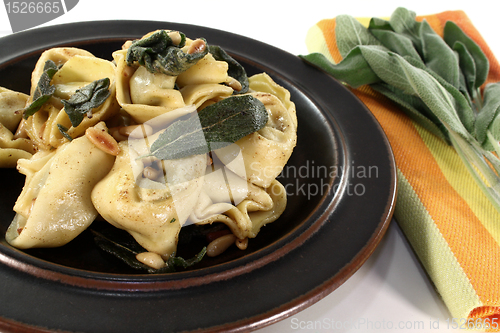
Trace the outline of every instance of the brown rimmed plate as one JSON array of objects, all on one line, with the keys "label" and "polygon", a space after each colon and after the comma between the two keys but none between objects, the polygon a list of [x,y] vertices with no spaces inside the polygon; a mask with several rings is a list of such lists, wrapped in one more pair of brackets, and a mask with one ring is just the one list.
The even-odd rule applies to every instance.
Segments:
[{"label": "brown rimmed plate", "polygon": [[111,53],[120,48],[125,40],[138,38],[148,32],[158,29],[172,29],[182,31],[190,38],[203,37],[211,44],[220,45],[243,65],[249,74],[267,72],[275,81],[289,90],[296,105],[299,124],[297,146],[280,178],[288,193],[288,205],[284,214],[276,221],[264,227],[256,239],[252,239],[247,250],[233,249],[214,259],[208,259],[193,270],[159,275],[136,274],[98,250],[87,231],[63,248],[20,251],[8,245],[3,236],[14,215],[12,208],[25,180],[13,169],[0,169],[0,330],[11,331],[145,332],[160,331],[246,331],[256,329],[288,317],[319,300],[337,288],[361,266],[375,249],[389,225],[395,203],[396,187],[396,172],[393,155],[385,135],[372,115],[356,97],[331,77],[307,65],[296,56],[252,39],[204,27],[152,21],[100,21],[60,25],[17,33],[0,39],[0,86],[27,93],[34,64],[43,50],[58,46],[73,46],[89,50],[96,56],[111,60]]}]

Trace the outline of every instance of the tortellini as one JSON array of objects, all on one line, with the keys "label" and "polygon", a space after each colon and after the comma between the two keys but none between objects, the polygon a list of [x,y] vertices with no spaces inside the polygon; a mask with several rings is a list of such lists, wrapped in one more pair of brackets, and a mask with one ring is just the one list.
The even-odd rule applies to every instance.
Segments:
[{"label": "tortellini", "polygon": [[[56,148],[64,143],[66,139],[60,129],[60,125],[68,129],[66,133],[71,137],[77,137],[83,134],[87,128],[91,127],[101,121],[109,118],[118,113],[119,106],[115,98],[115,66],[109,61],[98,58],[86,51],[74,48],[55,48],[44,52],[38,61],[32,77],[32,94],[28,102],[31,103],[34,91],[43,72],[44,65],[47,60],[52,60],[56,65],[61,66],[52,78],[51,83],[55,88],[55,92],[48,102],[44,104],[40,110],[26,120],[24,125],[29,136],[36,145],[43,149]],[[103,78],[110,78],[109,90],[110,96],[102,105],[92,111],[92,117],[85,117],[77,127],[73,127],[61,101],[63,99],[69,99],[77,90],[90,83]]]},{"label": "tortellini", "polygon": [[[265,188],[269,187],[280,173],[290,157],[297,141],[297,125],[295,105],[290,99],[289,92],[275,83],[267,74],[259,74],[249,78],[251,94],[263,102],[269,114],[269,120],[264,128],[245,137],[236,142],[237,150],[234,145],[214,151],[218,157],[235,173],[255,184]],[[231,162],[241,150],[244,163],[237,165]]]},{"label": "tortellini", "polygon": [[[113,52],[113,58],[117,65],[116,71],[117,85],[117,99],[121,107],[129,113],[137,123],[142,123],[169,112],[173,113],[173,119],[183,115],[176,111],[186,105],[194,105],[198,108],[208,101],[228,97],[233,94],[233,89],[223,84],[228,80],[228,66],[226,62],[218,61],[209,53],[189,69],[177,76],[172,76],[161,73],[151,73],[144,67],[136,64],[128,65],[126,59],[128,48]],[[185,48],[189,48],[193,40],[187,39]],[[175,89],[176,85],[180,89]]]},{"label": "tortellini", "polygon": [[233,173],[226,167],[222,165],[215,171],[210,165],[206,173],[202,191],[190,217],[191,221],[198,224],[205,224],[217,222],[221,222],[227,225],[238,239],[252,238],[256,237],[262,226],[276,220],[283,212],[286,207],[286,192],[284,188],[277,180],[273,180],[269,187],[265,189],[249,182]]},{"label": "tortellini", "polygon": [[7,168],[15,167],[19,158],[30,158],[36,150],[34,145],[30,140],[23,136],[22,129],[17,130],[22,118],[22,113],[29,96],[24,94],[0,87],[0,168]]},{"label": "tortellini", "polygon": [[[176,253],[181,227],[190,225],[224,224],[239,242],[256,237],[263,225],[276,221],[286,208],[287,200],[285,188],[277,179],[291,155],[297,140],[297,119],[295,107],[288,91],[274,82],[265,72],[248,78],[242,67],[243,75],[234,70],[235,63],[209,48],[203,39],[192,40],[174,31],[168,31],[167,41],[182,52],[179,62],[199,48],[204,50],[172,70],[155,70],[158,64],[147,64],[130,51],[138,44],[127,42],[112,54],[113,61],[101,59],[82,49],[67,47],[53,48],[42,53],[32,74],[30,96],[0,88],[0,166],[16,167],[26,178],[25,185],[14,207],[16,214],[7,231],[6,240],[13,246],[22,248],[62,246],[76,237],[99,216],[113,226],[126,231],[147,251],[166,260]],[[231,144],[223,148],[174,159],[160,159],[151,152],[153,143],[176,121],[195,118],[198,113],[215,109],[207,106],[223,101],[234,101],[235,94],[252,96],[243,98],[257,104],[260,115],[249,120],[261,119],[258,129],[242,130],[242,122],[224,129],[235,131]],[[81,121],[74,125],[74,114],[68,101],[81,96],[85,88],[102,79],[110,79],[101,105],[80,110]],[[25,113],[37,100],[42,89],[51,92],[34,113]],[[202,141],[206,132],[183,128],[185,132],[201,134]],[[55,64],[49,79],[46,64]],[[230,110],[237,108],[243,104],[232,104]],[[147,58],[151,49],[143,47]],[[174,141],[184,135],[176,133]],[[154,35],[153,31],[140,40]]]},{"label": "tortellini", "polygon": [[92,203],[90,194],[95,185],[110,171],[115,158],[99,149],[84,136],[64,144],[54,151],[41,151],[37,153],[30,159],[21,159],[18,163],[18,170],[27,177],[25,185],[14,207],[16,215],[7,232],[6,239],[13,246],[24,249],[35,247],[57,247],[65,244],[73,239],[90,225],[97,216],[97,212]]},{"label": "tortellini", "polygon": [[[143,172],[146,165],[139,158],[141,149],[125,142],[120,142],[121,152],[118,156],[111,172],[100,182],[96,185],[92,192],[92,201],[97,210],[104,219],[116,227],[126,230],[148,251],[157,253],[167,258],[176,250],[178,233],[195,205],[202,187],[207,160],[206,155],[196,155],[182,159],[157,162],[164,167],[160,169],[162,174],[157,180],[144,177]],[[165,179],[162,172],[166,174]]]}]

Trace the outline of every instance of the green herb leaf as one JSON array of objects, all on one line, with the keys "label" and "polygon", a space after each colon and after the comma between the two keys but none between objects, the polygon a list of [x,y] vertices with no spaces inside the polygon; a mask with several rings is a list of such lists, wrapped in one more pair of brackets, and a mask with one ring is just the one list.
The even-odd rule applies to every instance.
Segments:
[{"label": "green herb leaf", "polygon": [[24,109],[23,116],[25,120],[30,116],[36,113],[51,97],[55,91],[55,87],[50,84],[51,80],[54,75],[58,70],[58,66],[51,60],[47,60],[44,65],[44,70],[40,77],[33,95],[33,100],[31,104]]},{"label": "green herb leaf", "polygon": [[470,136],[456,110],[456,101],[444,87],[430,74],[426,71],[413,66],[401,56],[391,52],[384,52],[376,48],[363,47],[362,50],[364,56],[376,74],[385,82],[409,94],[414,95],[419,97],[442,123],[461,135],[466,139]]},{"label": "green herb leaf", "polygon": [[409,57],[413,58],[418,61],[423,62],[419,54],[416,50],[411,40],[407,37],[403,35],[395,33],[394,31],[388,30],[382,30],[378,29],[374,30],[370,29],[371,33],[387,48],[392,51],[397,53],[404,57]]},{"label": "green herb leaf", "polygon": [[161,73],[173,76],[176,76],[189,68],[205,56],[208,52],[208,47],[202,48],[199,52],[195,52],[190,54],[183,52],[181,48],[185,45],[185,35],[181,33],[182,42],[176,46],[165,30],[159,30],[148,37],[134,41],[127,51],[126,61],[129,66],[136,61],[152,73]]},{"label": "green herb leaf", "polygon": [[479,87],[485,82],[488,75],[489,69],[489,62],[486,56],[478,45],[468,36],[452,21],[448,21],[445,25],[443,38],[449,46],[454,48],[455,43],[458,42],[462,43],[467,49],[471,56],[473,57],[476,69],[476,76],[475,87]]},{"label": "green herb leaf", "polygon": [[384,83],[374,84],[373,83],[372,88],[381,93],[399,105],[411,119],[433,134],[449,143],[448,132],[439,119],[432,113],[421,99],[413,95],[407,94],[401,90],[396,88],[391,85]]},{"label": "green herb leaf", "polygon": [[475,125],[475,135],[479,143],[482,144],[485,149],[493,150],[493,147],[487,142],[487,132],[490,131],[495,139],[500,142],[500,121],[499,117],[500,111],[500,82],[489,84],[485,87],[484,94],[483,106],[477,117]]},{"label": "green herb leaf", "polygon": [[64,137],[70,141],[74,140],[73,139],[67,132],[69,129],[66,127],[60,124],[57,124],[57,126],[60,132]]},{"label": "green herb leaf", "polygon": [[455,42],[453,45],[453,50],[458,53],[459,59],[459,64],[461,71],[461,81],[464,81],[460,84],[462,85],[461,91],[469,96],[475,96],[477,87],[476,86],[476,66],[474,60],[472,56],[466,47],[462,42]]},{"label": "green herb leaf", "polygon": [[431,27],[425,19],[421,24],[420,34],[421,34],[423,58],[426,66],[452,85],[457,88],[459,87],[459,74],[460,70],[458,58],[455,53],[435,31]]},{"label": "green herb leaf", "polygon": [[122,230],[114,228],[110,229],[104,229],[99,231],[92,229],[91,230],[94,235],[94,241],[100,249],[114,256],[132,268],[139,271],[145,271],[152,274],[169,273],[177,271],[178,268],[185,269],[190,267],[200,262],[206,253],[206,247],[203,247],[200,252],[190,259],[185,259],[181,257],[176,257],[175,254],[171,255],[166,262],[166,266],[159,269],[155,269],[141,262],[136,258],[137,254],[147,251],[132,238],[129,234]]},{"label": "green herb leaf", "polygon": [[242,94],[248,92],[249,87],[249,83],[247,75],[245,70],[243,66],[233,58],[229,55],[219,46],[213,45],[209,45],[209,52],[216,60],[220,61],[224,61],[228,63],[228,75],[233,78],[239,81],[242,87],[241,91],[235,91],[236,94]]},{"label": "green herb leaf", "polygon": [[300,55],[302,59],[310,64],[323,70],[337,79],[348,84],[354,88],[367,84],[372,84],[381,82],[381,80],[373,71],[363,56],[359,47],[352,50],[342,61],[337,64],[331,63],[322,53],[312,53],[308,55]]},{"label": "green herb leaf", "polygon": [[406,8],[400,7],[395,10],[391,16],[389,21],[394,31],[400,34],[405,36],[411,40],[415,48],[420,55],[423,55],[423,50],[421,37],[420,32],[421,26],[421,22],[416,21],[416,16],[415,12],[407,10]]},{"label": "green herb leaf", "polygon": [[346,57],[353,49],[360,45],[382,45],[358,20],[348,15],[340,15],[336,17],[335,33],[337,40],[337,46],[342,57]]},{"label": "green herb leaf", "polygon": [[168,258],[167,263],[167,267],[181,268],[184,269],[188,268],[198,263],[202,260],[206,253],[206,247],[203,247],[201,251],[193,257],[187,260],[181,257],[173,256],[173,255]]},{"label": "green herb leaf", "polygon": [[368,28],[369,31],[373,32],[373,30],[383,30],[394,31],[389,21],[380,18],[374,17],[370,19],[370,20]]},{"label": "green herb leaf", "polygon": [[102,78],[104,79],[97,80],[79,89],[71,96],[69,100],[62,100],[65,111],[68,115],[73,127],[77,127],[83,120],[86,114],[90,119],[92,116],[92,109],[96,108],[103,104],[110,95],[109,88],[110,82],[109,78]]},{"label": "green herb leaf", "polygon": [[150,155],[153,155],[160,159],[176,159],[198,154],[204,154],[216,149],[222,148],[264,127],[268,120],[268,114],[262,102],[250,95],[230,97],[206,107],[194,115],[185,120],[178,120],[165,129],[154,142],[151,147]]}]

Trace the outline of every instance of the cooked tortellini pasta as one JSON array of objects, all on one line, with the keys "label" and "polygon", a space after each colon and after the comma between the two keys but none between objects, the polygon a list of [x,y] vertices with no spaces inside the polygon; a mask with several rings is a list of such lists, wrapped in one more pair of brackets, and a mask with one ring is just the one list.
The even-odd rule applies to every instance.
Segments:
[{"label": "cooked tortellini pasta", "polygon": [[[246,177],[252,183],[265,188],[269,187],[280,173],[290,157],[297,141],[297,123],[295,105],[290,99],[290,95],[287,90],[279,86],[266,74],[258,74],[249,78],[251,94],[262,101],[269,113],[269,120],[265,127],[243,138],[236,142],[237,150],[234,145],[214,151],[218,157],[234,172],[242,177]],[[231,162],[241,150],[244,163],[237,165]]]},{"label": "cooked tortellini pasta", "polygon": [[158,270],[176,255],[180,233],[185,225],[200,228],[215,225],[232,235],[231,241],[244,249],[249,239],[257,237],[262,227],[278,219],[286,208],[287,198],[285,188],[277,179],[291,155],[297,141],[297,119],[295,107],[289,92],[264,73],[247,77],[242,66],[219,48],[213,50],[203,38],[191,39],[176,31],[157,30],[150,33],[138,40],[126,42],[121,49],[112,53],[113,61],[101,59],[82,49],[67,47],[54,48],[43,52],[33,71],[29,95],[0,88],[0,166],[15,167],[27,178],[14,207],[15,216],[6,234],[6,240],[13,246],[23,249],[38,247],[57,247],[68,243],[86,229],[98,218],[101,222],[126,231],[144,250],[135,259]]},{"label": "cooked tortellini pasta", "polygon": [[[215,171],[210,165],[206,173],[202,191],[190,217],[193,222],[199,224],[210,224],[216,222],[221,222],[227,225],[238,239],[255,238],[262,226],[277,219],[283,212],[286,207],[286,193],[284,187],[275,178],[267,188],[263,188],[249,182],[235,174],[223,165]],[[238,163],[242,163],[240,158]]]},{"label": "cooked tortellini pasta", "polygon": [[37,152],[31,159],[21,159],[18,163],[18,170],[27,177],[25,185],[14,207],[16,215],[7,232],[6,239],[10,244],[19,248],[46,247],[57,247],[65,244],[73,239],[90,225],[97,216],[97,212],[91,201],[91,192],[93,188],[110,170],[115,158],[99,149],[84,136],[60,146],[57,150]]},{"label": "cooked tortellini pasta", "polygon": [[122,141],[120,153],[110,173],[96,185],[92,192],[92,202],[103,218],[116,227],[127,230],[148,251],[157,253],[167,258],[176,250],[178,234],[196,203],[203,184],[203,180],[207,159],[206,155],[196,155],[182,159],[163,161],[162,177],[164,171],[168,179],[161,177],[157,179],[151,179],[143,176],[144,168],[149,166],[137,159],[139,155],[132,145]]},{"label": "cooked tortellini pasta", "polygon": [[15,167],[19,158],[30,158],[36,150],[34,145],[25,135],[19,125],[22,119],[22,113],[29,96],[19,92],[15,92],[5,88],[0,87],[0,168],[8,168]]},{"label": "cooked tortellini pasta", "polygon": [[[91,127],[101,121],[109,118],[118,113],[119,106],[115,98],[115,66],[109,61],[95,57],[87,51],[74,48],[55,48],[44,52],[37,63],[32,79],[32,93],[28,102],[33,102],[33,97],[44,68],[46,61],[50,60],[60,67],[52,78],[51,83],[55,89],[48,102],[43,105],[40,110],[26,120],[24,125],[31,140],[42,149],[56,148],[67,140],[61,131],[60,126],[67,128],[66,133],[73,138],[82,135],[88,127]],[[70,98],[77,90],[94,81],[103,78],[109,78],[111,82],[109,88],[110,98],[97,108],[93,109],[91,117],[84,117],[81,123],[77,126],[73,126],[61,100]]]}]

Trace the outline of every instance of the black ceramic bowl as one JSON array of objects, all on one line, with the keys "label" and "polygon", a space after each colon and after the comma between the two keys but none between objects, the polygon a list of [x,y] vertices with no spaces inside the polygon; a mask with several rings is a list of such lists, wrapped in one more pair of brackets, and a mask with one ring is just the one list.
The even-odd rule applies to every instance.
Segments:
[{"label": "black ceramic bowl", "polygon": [[30,86],[30,75],[41,52],[54,46],[72,46],[85,49],[100,57],[111,60],[111,53],[120,48],[125,40],[139,38],[146,33],[158,29],[175,29],[183,32],[190,38],[203,37],[211,44],[220,45],[244,66],[249,75],[266,71],[278,84],[288,89],[297,108],[298,125],[298,143],[288,164],[280,177],[289,194],[287,209],[278,220],[264,227],[245,251],[233,249],[216,258],[209,258],[189,271],[155,275],[137,274],[97,249],[89,232],[85,232],[63,248],[20,251],[6,244],[3,236],[14,215],[12,208],[24,182],[24,177],[12,169],[0,169],[0,300],[0,330],[49,330],[109,332],[220,330],[237,331],[254,329],[273,323],[301,310],[325,296],[340,285],[356,271],[375,249],[389,225],[395,201],[396,175],[393,156],[385,135],[372,115],[358,99],[334,79],[301,61],[298,57],[257,41],[225,32],[197,26],[158,22],[130,21],[103,21],[71,24],[32,30],[0,38],[0,86],[28,93]]}]

